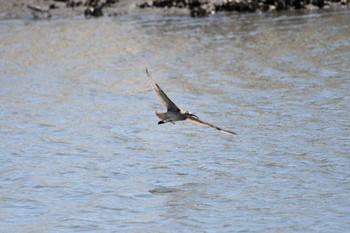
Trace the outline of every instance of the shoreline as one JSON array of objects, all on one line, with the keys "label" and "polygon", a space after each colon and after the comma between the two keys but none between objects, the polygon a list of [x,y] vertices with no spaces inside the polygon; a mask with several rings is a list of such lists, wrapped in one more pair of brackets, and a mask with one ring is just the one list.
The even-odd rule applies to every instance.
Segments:
[{"label": "shoreline", "polygon": [[150,1],[142,0],[8,0],[0,2],[0,19],[37,18],[63,18],[73,16],[79,16],[83,15],[87,18],[106,16],[115,16],[146,11],[151,12],[160,12],[166,15],[180,15],[196,17],[205,17],[212,14],[229,12],[244,13],[276,12],[291,11],[312,11],[322,9],[331,10],[350,9],[350,0],[148,0]]}]

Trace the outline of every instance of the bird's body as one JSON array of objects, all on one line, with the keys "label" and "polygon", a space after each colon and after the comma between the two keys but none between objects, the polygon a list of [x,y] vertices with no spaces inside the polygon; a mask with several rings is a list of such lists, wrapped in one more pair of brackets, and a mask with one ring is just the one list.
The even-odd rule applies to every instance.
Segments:
[{"label": "bird's body", "polygon": [[182,121],[187,119],[187,118],[186,114],[178,112],[168,111],[164,113],[156,112],[156,115],[163,121],[157,122],[160,124],[168,122],[174,123],[176,121]]},{"label": "bird's body", "polygon": [[162,120],[157,123],[159,124],[163,124],[169,122],[173,123],[177,121],[189,120],[196,123],[212,127],[224,133],[232,135],[237,134],[235,133],[221,128],[208,123],[201,120],[195,115],[187,111],[181,109],[176,106],[164,92],[159,86],[152,78],[147,69],[146,68],[146,73],[152,87],[155,92],[159,97],[167,109],[167,112],[159,113],[161,112],[155,112],[157,116]]}]

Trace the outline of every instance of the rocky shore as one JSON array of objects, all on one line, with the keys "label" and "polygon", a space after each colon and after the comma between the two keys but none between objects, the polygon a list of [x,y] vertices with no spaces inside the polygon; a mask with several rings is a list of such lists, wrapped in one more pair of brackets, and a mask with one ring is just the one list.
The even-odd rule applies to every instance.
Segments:
[{"label": "rocky shore", "polygon": [[83,15],[87,18],[105,16],[113,16],[144,11],[155,11],[167,14],[189,15],[193,17],[204,17],[213,14],[223,12],[240,12],[238,13],[248,12],[252,13],[257,12],[283,11],[329,9],[349,9],[350,4],[350,0],[147,0],[56,0],[8,0],[4,1],[0,1],[0,18],[22,18],[29,17],[40,18],[63,17],[79,15]]}]

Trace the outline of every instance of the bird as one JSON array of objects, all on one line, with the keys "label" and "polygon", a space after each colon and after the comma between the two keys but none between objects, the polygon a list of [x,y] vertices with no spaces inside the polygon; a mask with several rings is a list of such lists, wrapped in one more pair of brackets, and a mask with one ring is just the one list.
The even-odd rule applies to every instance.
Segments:
[{"label": "bird", "polygon": [[165,93],[155,81],[154,81],[147,68],[145,69],[146,71],[147,77],[150,83],[152,88],[157,95],[161,100],[164,105],[167,109],[167,112],[155,112],[156,116],[161,120],[157,123],[160,124],[164,124],[169,122],[175,124],[176,121],[180,121],[189,120],[192,122],[214,128],[226,134],[232,135],[236,135],[236,133],[228,130],[223,129],[219,127],[204,121],[200,120],[196,115],[191,113],[191,112],[180,109]]}]

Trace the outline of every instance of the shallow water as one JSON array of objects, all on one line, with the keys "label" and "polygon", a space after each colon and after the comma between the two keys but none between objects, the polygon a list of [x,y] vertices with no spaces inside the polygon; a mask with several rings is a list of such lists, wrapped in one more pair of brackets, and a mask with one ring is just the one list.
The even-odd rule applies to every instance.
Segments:
[{"label": "shallow water", "polygon": [[[264,15],[216,16],[205,19],[136,15],[90,20],[78,18],[46,21],[12,20],[0,22],[0,163],[0,232],[75,232],[80,231],[125,232],[346,232],[350,226],[350,123],[349,119],[350,109],[350,11],[344,12],[277,15]],[[149,87],[144,70],[147,66],[154,78],[177,105],[198,115],[202,119],[238,133],[234,137],[188,122],[159,125],[153,111],[165,110],[160,101]]]}]

